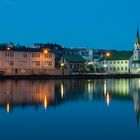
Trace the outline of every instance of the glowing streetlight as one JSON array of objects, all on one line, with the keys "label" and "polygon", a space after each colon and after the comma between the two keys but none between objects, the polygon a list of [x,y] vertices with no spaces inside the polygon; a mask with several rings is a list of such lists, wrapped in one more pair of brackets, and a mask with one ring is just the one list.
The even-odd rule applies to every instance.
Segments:
[{"label": "glowing streetlight", "polygon": [[48,52],[48,50],[44,50],[44,54],[47,54]]},{"label": "glowing streetlight", "polygon": [[10,48],[10,47],[8,47],[7,49],[9,52]]},{"label": "glowing streetlight", "polygon": [[104,70],[104,72],[106,68],[107,66],[106,58],[110,57],[111,55],[111,53],[110,52],[106,52],[105,56],[104,63],[103,67],[105,68]]},{"label": "glowing streetlight", "polygon": [[111,53],[110,55],[110,52],[108,52],[104,55],[107,57],[110,57]]},{"label": "glowing streetlight", "polygon": [[61,63],[61,67],[64,67],[64,63]]}]

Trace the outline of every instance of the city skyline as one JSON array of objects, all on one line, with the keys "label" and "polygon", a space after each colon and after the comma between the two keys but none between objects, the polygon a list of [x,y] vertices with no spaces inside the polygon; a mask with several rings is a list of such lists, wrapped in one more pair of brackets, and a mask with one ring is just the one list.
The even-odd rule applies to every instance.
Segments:
[{"label": "city skyline", "polygon": [[136,31],[140,24],[139,15],[139,6],[140,2],[138,0],[130,1],[123,0],[125,1],[118,0],[116,1],[106,0],[94,1],[88,0],[76,1],[72,0],[67,2],[63,0],[37,0],[33,1],[33,0],[28,1],[26,0],[22,1],[12,0],[0,0],[0,16],[2,20],[0,25],[0,43],[3,43],[11,41],[15,42],[15,44],[21,44],[29,46],[35,43],[46,43],[50,42],[55,43],[55,42],[65,47],[83,47],[97,49],[107,49],[128,50],[132,50],[134,45],[136,35]]}]

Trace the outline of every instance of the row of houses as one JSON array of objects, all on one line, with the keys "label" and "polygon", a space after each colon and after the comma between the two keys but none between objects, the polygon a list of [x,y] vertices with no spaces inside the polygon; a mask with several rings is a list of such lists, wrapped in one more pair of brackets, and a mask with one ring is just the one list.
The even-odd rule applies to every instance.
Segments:
[{"label": "row of houses", "polygon": [[0,75],[61,75],[62,73],[62,69],[65,69],[65,73],[63,74],[70,74],[71,71],[77,70],[81,71],[80,70],[84,69],[84,66],[85,62],[82,56],[74,54],[75,55],[63,53],[65,49],[59,47],[61,46],[54,44],[47,44],[45,45],[41,44],[37,46],[32,47],[16,46],[12,43],[9,44],[0,44]]},{"label": "row of houses", "polygon": [[111,51],[104,50],[100,50],[81,48],[65,48],[57,44],[42,44],[38,43],[33,45],[33,47],[17,46],[16,47],[13,43],[5,44],[0,44],[0,75],[53,75],[70,74],[73,72],[81,72],[79,73],[86,72],[94,72],[117,73],[140,73],[140,46],[139,31],[137,30],[136,40],[135,42],[133,51],[123,51],[109,50]]}]

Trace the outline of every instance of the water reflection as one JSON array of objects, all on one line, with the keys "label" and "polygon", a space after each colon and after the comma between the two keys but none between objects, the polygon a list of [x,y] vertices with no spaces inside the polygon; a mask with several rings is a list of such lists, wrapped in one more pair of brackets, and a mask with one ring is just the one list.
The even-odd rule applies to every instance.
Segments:
[{"label": "water reflection", "polygon": [[40,80],[32,81],[15,81],[10,80],[0,81],[0,107],[2,108],[6,108],[7,113],[8,112],[12,112],[15,107],[19,106],[25,108],[28,106],[34,106],[35,109],[38,109],[40,107],[44,107],[45,110],[50,107],[57,106],[66,102],[81,100],[92,101],[96,100],[100,101],[104,101],[108,107],[110,107],[113,100],[119,100],[124,101],[126,100],[134,103],[134,110],[136,114],[137,123],[139,123],[140,105],[140,79],[109,79],[107,80],[58,80],[38,81]]}]

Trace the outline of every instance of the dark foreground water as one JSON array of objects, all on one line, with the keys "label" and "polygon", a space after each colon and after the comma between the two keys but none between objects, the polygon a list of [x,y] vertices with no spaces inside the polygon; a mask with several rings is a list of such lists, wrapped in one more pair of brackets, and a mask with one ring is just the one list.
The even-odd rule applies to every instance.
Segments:
[{"label": "dark foreground water", "polygon": [[0,140],[68,140],[101,140],[99,139],[108,140],[131,140],[140,140],[140,125],[139,121],[140,107],[140,79],[109,79],[107,80],[50,80],[42,81],[38,80],[34,81],[15,80],[0,81]]}]

